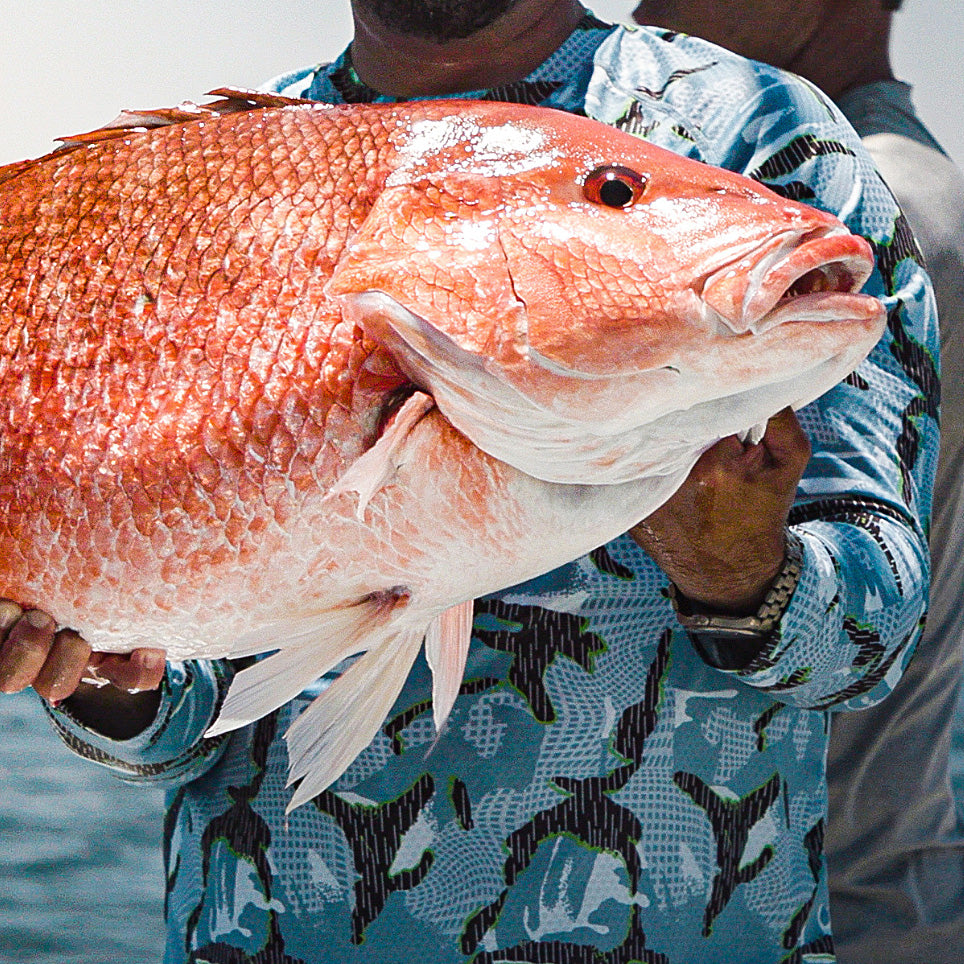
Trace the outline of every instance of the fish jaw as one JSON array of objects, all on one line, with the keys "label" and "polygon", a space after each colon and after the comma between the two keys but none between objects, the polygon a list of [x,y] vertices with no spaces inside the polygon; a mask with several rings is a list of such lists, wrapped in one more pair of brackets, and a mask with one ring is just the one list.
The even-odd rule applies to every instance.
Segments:
[{"label": "fish jaw", "polygon": [[[666,435],[657,423],[682,424],[685,409],[721,400],[718,432],[703,408],[691,424],[702,426],[699,443],[707,445],[732,432],[743,433],[783,408],[827,391],[868,353],[883,331],[883,309],[876,300],[858,293],[873,267],[871,248],[831,215],[781,197],[745,178],[678,157],[579,117],[541,128],[538,111],[522,126],[533,150],[504,163],[473,153],[476,137],[490,153],[496,137],[480,116],[441,122],[433,141],[451,152],[465,131],[458,162],[439,172],[420,147],[413,170],[399,167],[337,268],[327,290],[365,331],[389,346],[410,379],[430,392],[448,419],[485,451],[540,479],[573,484],[621,483],[649,470],[666,449],[647,440]],[[642,201],[616,211],[588,200],[582,184],[607,159],[644,172],[648,181]]]},{"label": "fish jaw", "polygon": [[592,377],[562,370],[540,358],[534,367],[529,356],[513,366],[496,366],[475,352],[466,351],[436,327],[379,291],[346,298],[344,312],[390,350],[410,379],[428,389],[449,421],[484,451],[536,478],[567,484],[620,484],[656,473],[678,471],[691,463],[691,451],[701,452],[728,434],[745,434],[785,407],[800,408],[820,396],[856,368],[880,337],[886,321],[882,303],[865,295],[830,291],[795,296],[779,302],[756,331],[737,333],[719,324],[715,335],[705,336],[703,347],[651,371]]},{"label": "fish jaw", "polygon": [[[851,234],[840,224],[813,232],[788,232],[769,240],[751,255],[712,274],[703,285],[701,297],[705,305],[716,313],[720,322],[735,333],[754,332],[796,318],[835,320],[847,316],[845,295],[857,293],[870,275],[873,265],[872,249],[865,239]],[[850,299],[857,317],[863,313],[855,301]],[[807,296],[825,294],[830,296],[807,300]]]}]

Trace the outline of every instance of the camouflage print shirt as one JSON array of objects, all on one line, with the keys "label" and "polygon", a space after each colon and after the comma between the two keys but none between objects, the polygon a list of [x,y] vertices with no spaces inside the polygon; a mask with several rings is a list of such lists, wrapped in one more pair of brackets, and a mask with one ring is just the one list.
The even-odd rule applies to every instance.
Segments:
[{"label": "camouflage print shirt", "polygon": [[[227,738],[202,739],[233,668],[228,663],[171,665],[159,715],[151,729],[124,744],[85,731],[61,709],[51,715],[69,745],[130,779],[169,785],[166,837],[168,962],[257,962],[261,964],[368,964],[537,962],[541,964],[764,964],[834,961],[823,854],[828,713],[876,703],[895,685],[919,635],[926,595],[929,494],[937,448],[937,333],[931,291],[906,225],[855,136],[829,101],[811,85],[689,37],[643,28],[610,28],[588,16],[561,48],[524,81],[469,96],[542,104],[587,114],[688,156],[748,174],[784,194],[832,211],[875,245],[879,266],[865,289],[887,299],[890,323],[880,345],[852,377],[801,412],[814,450],[791,520],[804,549],[803,577],[773,641],[742,670],[721,670],[702,657],[674,619],[662,572],[627,536],[535,581],[478,601],[465,683],[441,738],[432,731],[429,672],[420,659],[379,736],[332,787],[285,819],[285,731],[312,693]],[[385,100],[361,83],[344,54],[337,62],[281,77],[273,89],[330,102]]]}]

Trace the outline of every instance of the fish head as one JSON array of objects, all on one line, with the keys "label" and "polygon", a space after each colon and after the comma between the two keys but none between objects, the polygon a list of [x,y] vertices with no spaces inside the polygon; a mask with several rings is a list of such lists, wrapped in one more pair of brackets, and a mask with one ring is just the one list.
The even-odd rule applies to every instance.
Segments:
[{"label": "fish head", "polygon": [[667,469],[674,458],[693,460],[715,440],[753,428],[787,405],[802,407],[854,370],[880,337],[886,320],[880,302],[859,292],[874,267],[871,247],[832,215],[782,197],[745,177],[684,158],[588,119],[549,110],[465,103],[423,106],[396,129],[397,163],[381,193],[335,271],[328,289],[365,329],[388,346],[412,380],[433,394],[442,412],[481,449],[538,478],[565,483],[618,483]]}]

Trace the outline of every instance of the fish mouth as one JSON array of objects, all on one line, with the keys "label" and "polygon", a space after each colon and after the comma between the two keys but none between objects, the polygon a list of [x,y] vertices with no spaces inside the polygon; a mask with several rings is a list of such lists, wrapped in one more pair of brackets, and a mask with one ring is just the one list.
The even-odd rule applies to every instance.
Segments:
[{"label": "fish mouth", "polygon": [[871,306],[861,304],[868,296],[858,294],[873,269],[873,252],[868,242],[842,228],[822,228],[805,234],[789,232],[770,240],[750,254],[710,275],[703,284],[702,301],[718,316],[718,320],[735,334],[759,334],[776,325],[793,320],[812,321],[833,320],[842,316],[863,315]]}]

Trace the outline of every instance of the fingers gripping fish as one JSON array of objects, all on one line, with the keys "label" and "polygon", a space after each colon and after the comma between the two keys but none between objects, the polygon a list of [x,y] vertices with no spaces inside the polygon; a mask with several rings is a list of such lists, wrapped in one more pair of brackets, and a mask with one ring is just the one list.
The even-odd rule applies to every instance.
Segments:
[{"label": "fingers gripping fish", "polygon": [[212,733],[221,733],[263,716],[350,656],[362,654],[302,715],[288,733],[294,808],[335,780],[382,725],[424,640],[435,679],[434,718],[440,727],[458,693],[471,629],[471,600],[562,565],[633,526],[675,492],[702,451],[724,435],[749,432],[787,404],[804,405],[847,375],[866,355],[884,328],[881,304],[857,292],[873,267],[869,246],[830,216],[781,198],[743,178],[680,158],[587,119],[535,108],[463,102],[334,107],[231,91],[213,105],[127,115],[43,158],[0,170],[0,594],[43,608],[104,651],[163,644],[172,658],[238,657],[278,651],[237,675]]}]

